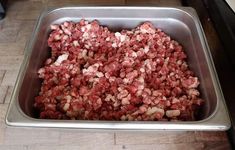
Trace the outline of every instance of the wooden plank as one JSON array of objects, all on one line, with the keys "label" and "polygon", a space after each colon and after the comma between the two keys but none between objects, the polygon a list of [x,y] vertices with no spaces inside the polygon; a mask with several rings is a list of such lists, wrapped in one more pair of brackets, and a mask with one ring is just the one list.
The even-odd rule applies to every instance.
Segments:
[{"label": "wooden plank", "polygon": [[0,54],[0,70],[12,70],[19,69],[20,65],[22,62],[24,56],[19,55],[17,56],[1,56]]},{"label": "wooden plank", "polygon": [[0,86],[2,82],[2,81],[6,71],[4,70],[0,70]]},{"label": "wooden plank", "polygon": [[149,5],[159,6],[160,0],[144,0],[146,1],[140,0],[126,0],[126,5],[146,5],[144,6]]},{"label": "wooden plank", "polygon": [[223,141],[225,142],[205,142],[205,146],[204,150],[232,150],[230,143],[227,141]]},{"label": "wooden plank", "polygon": [[113,134],[111,133],[95,133],[91,132],[89,133],[83,132],[76,130],[55,129],[41,128],[19,128],[21,129],[14,127],[7,127],[5,130],[4,144],[9,145],[34,145],[32,144],[41,145],[51,145],[49,144],[58,145],[87,145],[91,143],[94,145],[100,145],[98,144],[107,145],[112,145],[114,142]]},{"label": "wooden plank", "polygon": [[45,9],[46,5],[44,1],[9,1],[8,6],[9,6],[7,12],[7,18],[13,19],[16,20],[33,20],[37,19],[38,16],[43,9],[44,7]]},{"label": "wooden plank", "polygon": [[50,144],[57,145],[59,144],[59,134],[60,136],[59,130],[43,128],[26,128],[12,127],[8,126],[5,130],[4,138],[3,140],[3,144],[8,145],[23,145],[42,144],[46,145]]},{"label": "wooden plank", "polygon": [[59,142],[62,145],[66,144],[67,145],[89,145],[89,143],[92,143],[92,145],[110,145],[114,144],[114,133],[110,133],[104,132],[105,133],[99,132],[95,132],[87,131],[89,132],[83,131],[79,131],[81,132],[74,130],[61,130],[60,135]]},{"label": "wooden plank", "polygon": [[202,150],[204,148],[204,144],[202,143],[182,143],[174,144],[176,143],[160,144],[156,143],[152,145],[124,145],[123,144],[122,149],[129,150]]},{"label": "wooden plank", "polygon": [[4,102],[5,104],[9,104],[10,102],[10,100],[13,90],[14,87],[12,86],[8,86],[7,92],[5,98]]},{"label": "wooden plank", "polygon": [[104,145],[101,143],[97,145],[92,144],[94,143],[89,143],[89,141],[86,142],[87,145],[78,145],[74,146],[73,144],[73,146],[69,145],[61,145],[57,146],[53,145],[46,146],[38,145],[33,145],[28,147],[29,150],[118,150],[122,149],[122,146],[108,145]]},{"label": "wooden plank", "polygon": [[179,0],[126,0],[126,4],[129,5],[134,5],[149,6],[181,6],[181,1]]},{"label": "wooden plank", "polygon": [[218,141],[227,141],[228,139],[226,132],[221,132],[223,131],[219,132],[212,132],[214,131],[209,132],[197,131],[196,133],[195,131],[195,136],[197,141],[215,141],[213,142]]},{"label": "wooden plank", "polygon": [[139,132],[135,133],[127,132],[122,132],[116,133],[116,144],[122,144],[126,145],[135,144],[146,144],[165,143],[184,143],[195,142],[195,137],[194,132],[170,132],[160,131],[158,132]]},{"label": "wooden plank", "polygon": [[28,10],[26,11],[33,10],[41,10],[41,8],[45,6],[45,2],[43,1],[28,1],[30,0],[25,1],[19,0],[21,1],[13,0],[11,1],[9,1],[8,4],[8,11],[11,12],[17,11],[18,12],[24,10]]},{"label": "wooden plank", "polygon": [[16,19],[21,20],[36,20],[39,16],[42,10],[33,10],[33,9],[29,11],[25,10],[23,10],[18,13],[17,14]]},{"label": "wooden plank", "polygon": [[8,20],[15,21],[13,20],[22,21],[32,19],[38,19],[34,17],[37,17],[39,15],[43,8],[45,8],[46,5],[45,2],[38,2],[20,1],[9,1],[7,6],[8,6],[7,10],[7,14],[5,19],[3,20]]},{"label": "wooden plank", "polygon": [[4,135],[6,126],[5,123],[5,118],[8,106],[8,104],[0,104],[0,144],[1,146],[4,142]]},{"label": "wooden plank", "polygon": [[31,150],[62,150],[66,149],[73,150],[86,150],[90,149],[103,150],[121,150],[119,149],[128,150],[186,150],[184,149],[191,150],[201,150],[204,148],[204,144],[202,143],[193,143],[169,144],[156,144],[158,143],[151,145],[102,145],[102,142],[101,144],[95,145],[95,149],[93,144],[89,144],[80,146],[75,146],[67,145],[55,146],[49,145],[51,146],[34,145],[27,147]]},{"label": "wooden plank", "polygon": [[[0,128],[5,128],[6,127],[5,120],[6,113],[8,108],[8,104],[0,104]],[[3,133],[1,132],[0,132],[1,135]]]},{"label": "wooden plank", "polygon": [[5,128],[4,127],[0,127],[0,147],[3,143],[4,139],[4,132]]},{"label": "wooden plank", "polygon": [[7,43],[8,42],[0,43],[0,56],[12,56],[23,55],[25,45],[25,41],[24,43],[20,42],[17,39],[17,43],[11,43],[13,42]]},{"label": "wooden plank", "polygon": [[14,86],[16,81],[16,80],[19,70],[7,70],[4,77],[2,81],[2,84],[0,85],[7,86]]},{"label": "wooden plank", "polygon": [[0,149],[3,150],[29,150],[28,147],[29,146],[22,145],[18,145],[14,146],[10,145],[0,145]]},{"label": "wooden plank", "polygon": [[160,5],[163,6],[169,6],[167,7],[172,6],[181,6],[182,4],[181,5],[181,0],[160,0]]},{"label": "wooden plank", "polygon": [[16,38],[17,35],[19,31],[20,25],[23,22],[15,20],[10,20],[7,19],[3,20],[2,30],[1,28],[0,30],[0,43],[4,43],[15,42]]},{"label": "wooden plank", "polygon": [[50,6],[74,6],[89,5],[125,5],[125,0],[78,0],[80,1],[74,0],[66,0],[68,1],[60,0],[49,0],[47,5]]},{"label": "wooden plank", "polygon": [[0,86],[0,104],[4,103],[4,102],[7,92],[8,87],[6,86]]},{"label": "wooden plank", "polygon": [[22,43],[25,44],[29,39],[33,31],[33,29],[35,25],[35,21],[29,20],[31,21],[25,21],[23,22],[19,32],[17,36],[16,40],[18,43]]}]

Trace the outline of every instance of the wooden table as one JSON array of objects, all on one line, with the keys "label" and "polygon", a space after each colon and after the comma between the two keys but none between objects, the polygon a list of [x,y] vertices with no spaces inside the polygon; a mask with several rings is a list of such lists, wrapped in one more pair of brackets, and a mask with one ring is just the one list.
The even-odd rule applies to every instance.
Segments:
[{"label": "wooden table", "polygon": [[[174,149],[185,150],[183,149],[192,150],[209,149],[224,150],[231,149],[226,132],[153,132],[110,132],[80,131],[72,129],[39,128],[15,127],[6,126],[4,120],[9,101],[20,65],[24,56],[24,47],[31,33],[37,17],[42,9],[48,6],[85,5],[140,5],[163,6],[181,6],[181,2],[178,0],[66,0],[9,0],[6,18],[2,21],[0,21],[0,150],[59,150],[68,149],[68,150],[87,149],[144,149],[148,150],[153,149],[160,149],[167,150]],[[210,22],[209,18],[202,20],[202,22],[212,51],[220,47],[218,39],[213,27]]]}]

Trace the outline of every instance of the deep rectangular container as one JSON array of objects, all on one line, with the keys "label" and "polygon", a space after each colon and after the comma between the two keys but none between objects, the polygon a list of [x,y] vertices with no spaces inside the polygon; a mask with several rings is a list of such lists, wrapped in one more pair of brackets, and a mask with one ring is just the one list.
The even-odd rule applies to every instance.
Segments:
[{"label": "deep rectangular container", "polygon": [[[14,126],[49,127],[64,127],[69,128],[92,129],[132,130],[227,130],[230,126],[230,121],[224,99],[206,40],[199,20],[195,11],[191,8],[144,7],[66,7],[54,9],[45,10],[39,18],[32,36],[27,46],[24,60],[21,67],[11,99],[11,103],[6,118],[6,124]],[[70,120],[59,120],[37,119],[37,114],[33,108],[34,98],[39,93],[41,82],[38,77],[37,71],[44,63],[50,52],[47,43],[48,36],[50,32],[50,25],[61,23],[65,21],[72,21],[77,22],[81,19],[92,20],[96,19],[103,25],[114,31],[119,31],[122,29],[130,29],[135,27],[146,21],[152,22],[154,26],[161,29],[182,45],[188,57],[188,62],[189,66],[196,74],[199,78],[201,84],[199,88],[201,92],[202,97],[205,101],[199,117],[196,121],[180,121],[176,122],[156,121],[104,121]]]}]

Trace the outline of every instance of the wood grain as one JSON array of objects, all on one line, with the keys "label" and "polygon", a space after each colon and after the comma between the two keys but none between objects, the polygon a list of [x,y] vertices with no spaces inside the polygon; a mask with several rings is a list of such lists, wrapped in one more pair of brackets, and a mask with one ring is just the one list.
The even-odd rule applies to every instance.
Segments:
[{"label": "wood grain", "polygon": [[226,132],[207,132],[197,131],[199,132],[195,132],[195,136],[197,141],[214,141],[214,142],[218,141],[223,142],[223,141],[227,141],[228,138]]},{"label": "wood grain", "polygon": [[[9,104],[0,104],[0,128],[5,128],[6,127],[5,120],[5,116],[7,111],[8,105]],[[1,135],[3,132],[0,132]]]},{"label": "wood grain", "polygon": [[[22,43],[22,45],[26,45],[25,44],[29,39],[29,38],[31,35],[35,24],[35,20],[28,20],[30,21],[26,20],[28,21],[25,20],[22,24],[22,25],[18,34],[16,38],[16,42],[18,43]],[[22,49],[24,52],[24,47]]]},{"label": "wood grain", "polygon": [[122,148],[122,146],[110,145],[103,145],[102,143],[97,145],[95,145],[92,143],[85,145],[83,145],[79,146],[81,145],[72,146],[68,145],[52,146],[37,145],[29,146],[28,149],[31,150],[66,150],[64,149],[71,150],[94,150],[92,149],[99,150],[121,150]]},{"label": "wood grain", "polygon": [[204,147],[204,143],[181,143],[175,144],[169,143],[167,144],[160,144],[144,145],[123,145],[122,148],[126,150],[147,150],[145,149],[152,150],[203,150],[205,146]]},{"label": "wood grain", "polygon": [[18,13],[17,14],[16,18],[20,20],[36,20],[38,18],[41,11],[42,10],[33,10],[33,9],[29,11],[21,11]]},{"label": "wood grain", "polygon": [[5,133],[6,126],[5,123],[5,116],[7,111],[8,105],[9,104],[0,104],[0,147],[3,143],[4,145]]},{"label": "wood grain", "polygon": [[66,0],[68,1],[60,0],[48,0],[47,6],[48,5],[49,7],[54,6],[54,7],[65,6],[74,6],[89,5],[125,5],[125,0],[78,0],[80,1],[76,0]]},{"label": "wood grain", "polygon": [[[205,146],[203,143],[192,143],[188,144],[182,143],[180,144],[162,144],[144,145],[106,145],[98,144],[100,145],[95,145],[95,149],[98,150],[186,150],[184,149],[191,150],[203,150]],[[87,150],[94,149],[94,145],[92,144],[87,144],[89,145],[75,146],[41,146],[35,145],[27,147],[31,150],[62,150],[66,149],[73,150]]]},{"label": "wood grain", "polygon": [[13,86],[8,86],[7,92],[6,93],[4,102],[5,104],[9,104],[10,102],[11,95],[13,91],[14,86],[13,88]]},{"label": "wood grain", "polygon": [[225,142],[206,142],[205,145],[204,150],[232,150],[230,143],[227,141]]},{"label": "wood grain", "polygon": [[0,56],[0,70],[8,70],[19,69],[20,66],[22,62],[24,56],[20,55],[18,56]]},{"label": "wood grain", "polygon": [[59,141],[60,145],[65,145],[63,144],[70,145],[86,145],[89,143],[90,143],[94,146],[95,145],[113,145],[114,143],[114,133],[110,133],[104,132],[105,133],[99,132],[101,133],[97,132],[85,131],[75,132],[73,132],[77,130],[60,130],[60,134]]},{"label": "wood grain", "polygon": [[4,102],[6,95],[8,87],[6,86],[0,86],[0,104],[4,103]]},{"label": "wood grain", "polygon": [[2,83],[1,85],[6,86],[14,86],[16,81],[16,80],[19,70],[18,69],[16,70],[7,70],[3,78]]},{"label": "wood grain", "polygon": [[177,0],[126,0],[126,4],[129,5],[133,5],[148,6],[181,6],[181,2]]},{"label": "wood grain", "polygon": [[169,132],[161,131],[157,132],[157,131],[155,132],[139,132],[135,133],[131,132],[124,132],[116,133],[116,142],[114,142],[118,145],[125,145],[146,144],[165,143],[184,143],[195,142],[195,137],[194,132]]},{"label": "wood grain", "polygon": [[3,150],[29,150],[28,147],[29,146],[23,145],[19,145],[15,146],[11,145],[0,145],[0,149]]},{"label": "wood grain", "polygon": [[[23,8],[19,11],[18,12],[16,16],[16,19],[21,20],[36,20],[40,14],[42,10],[47,6],[45,5],[40,1],[35,2],[35,1],[33,2],[27,2],[27,4],[23,4],[26,2],[22,2],[21,7]],[[14,3],[13,4],[14,6]]]},{"label": "wood grain", "polygon": [[5,21],[2,26],[2,29],[0,29],[0,43],[4,43],[15,42],[16,38],[16,34],[17,35],[19,31],[20,25],[23,22],[19,21]]},{"label": "wood grain", "polygon": [[2,81],[6,71],[4,70],[0,70],[0,86],[2,82]]},{"label": "wood grain", "polygon": [[16,127],[7,127],[5,130],[5,132],[3,142],[6,145],[27,145],[38,144],[51,145],[55,145],[59,144],[59,138],[60,132],[59,134],[58,130],[50,129],[45,129],[47,128],[42,129],[34,128],[20,128],[20,129]]},{"label": "wood grain", "polygon": [[[7,6],[8,9],[7,10],[11,12],[18,11],[18,12],[21,11],[39,10],[41,10],[44,6],[45,8],[45,1],[41,0],[36,1],[26,0],[8,0],[8,6],[7,4],[8,8]],[[48,2],[47,0],[46,3]],[[25,17],[27,17],[26,15]]]},{"label": "wood grain", "polygon": [[0,56],[12,56],[23,55],[25,45],[26,44],[18,41],[16,42],[18,43],[11,43],[13,42],[6,43],[8,42],[2,43],[0,43]]},{"label": "wood grain", "polygon": [[[7,127],[5,130],[4,144],[9,145],[35,145],[33,144],[40,145],[56,145],[60,146],[67,145],[78,146],[90,144],[95,145],[113,145],[114,143],[114,137],[113,133],[102,133],[88,132],[82,131],[84,132],[74,130],[60,129],[35,128],[19,128],[21,129],[14,127]],[[27,136],[22,136],[22,133],[26,133]]]}]

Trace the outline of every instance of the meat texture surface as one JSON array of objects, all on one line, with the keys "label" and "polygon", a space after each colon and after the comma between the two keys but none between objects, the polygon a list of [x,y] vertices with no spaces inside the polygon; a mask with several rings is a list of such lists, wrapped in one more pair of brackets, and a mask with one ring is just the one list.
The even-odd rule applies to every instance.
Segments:
[{"label": "meat texture surface", "polygon": [[61,24],[51,25],[51,32],[48,39],[48,44],[51,49],[51,57],[46,60],[44,65],[38,72],[39,76],[42,80],[42,86],[39,94],[35,99],[34,107],[40,112],[40,118],[55,119],[103,120],[143,120],[147,121],[152,120],[159,120],[168,121],[179,120],[186,121],[195,119],[195,114],[202,105],[203,101],[198,90],[199,80],[189,68],[186,61],[187,57],[181,45],[161,30],[154,27],[150,22],[146,22],[131,30],[123,30],[119,32],[112,32],[106,27],[102,26],[96,21],[89,22],[84,19],[79,22],[65,22]]}]

